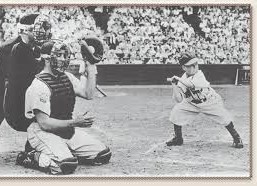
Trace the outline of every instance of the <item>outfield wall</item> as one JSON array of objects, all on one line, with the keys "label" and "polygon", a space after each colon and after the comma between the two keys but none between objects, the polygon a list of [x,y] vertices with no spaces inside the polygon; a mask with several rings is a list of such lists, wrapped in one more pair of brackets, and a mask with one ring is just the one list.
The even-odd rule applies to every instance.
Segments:
[{"label": "outfield wall", "polygon": [[[97,65],[98,73],[98,79],[97,83],[100,85],[155,85],[168,84],[166,80],[167,77],[171,77],[174,75],[181,76],[183,72],[182,71],[179,65],[169,64],[165,65],[153,64],[144,65],[139,64],[119,65],[115,65],[110,64],[110,65]],[[215,64],[211,65],[200,65],[200,69],[204,72],[207,80],[211,82],[211,84],[234,84],[236,79],[237,69],[241,69],[244,66],[250,66],[248,65],[242,65],[220,64]],[[70,69],[75,75],[78,71],[77,66]]]}]

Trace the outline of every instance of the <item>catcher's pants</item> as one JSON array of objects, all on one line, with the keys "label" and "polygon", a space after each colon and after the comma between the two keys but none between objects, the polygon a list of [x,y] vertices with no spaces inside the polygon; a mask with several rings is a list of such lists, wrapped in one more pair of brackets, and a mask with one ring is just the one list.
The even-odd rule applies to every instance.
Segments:
[{"label": "catcher's pants", "polygon": [[53,174],[60,173],[61,171],[58,165],[58,163],[67,158],[70,158],[74,156],[79,157],[87,157],[87,159],[94,159],[99,152],[103,151],[106,147],[103,143],[96,139],[80,128],[75,128],[75,133],[71,139],[64,139],[52,133],[47,132],[43,131],[37,123],[32,123],[27,130],[28,134],[28,140],[33,148],[37,151],[42,153],[39,157],[39,166],[45,168],[49,167]]},{"label": "catcher's pants", "polygon": [[229,124],[233,119],[231,115],[225,107],[221,98],[217,98],[217,99],[210,101],[205,102],[203,103],[195,104],[191,102],[189,102],[184,99],[181,103],[177,103],[173,108],[171,112],[169,120],[174,124],[182,126],[188,124],[192,123],[195,119],[197,115],[201,113],[207,116],[218,123],[225,126]]}]

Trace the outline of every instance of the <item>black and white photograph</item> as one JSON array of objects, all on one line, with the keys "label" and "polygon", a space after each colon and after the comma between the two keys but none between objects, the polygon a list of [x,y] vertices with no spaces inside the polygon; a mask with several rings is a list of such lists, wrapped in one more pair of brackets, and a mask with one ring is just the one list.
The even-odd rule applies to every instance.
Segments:
[{"label": "black and white photograph", "polygon": [[181,178],[223,178],[250,179],[252,175],[252,149],[251,94],[252,82],[251,65],[252,45],[251,29],[252,16],[250,4],[155,4],[148,5],[140,4],[122,4],[98,5],[82,4],[66,5],[56,4],[32,5],[12,5],[0,4],[0,178],[64,177],[100,178],[104,177]]}]

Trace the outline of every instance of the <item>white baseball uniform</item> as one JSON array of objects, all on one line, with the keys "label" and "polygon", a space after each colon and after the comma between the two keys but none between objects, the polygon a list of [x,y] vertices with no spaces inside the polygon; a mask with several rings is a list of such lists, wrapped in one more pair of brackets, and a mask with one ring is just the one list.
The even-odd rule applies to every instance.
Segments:
[{"label": "white baseball uniform", "polygon": [[184,98],[182,102],[176,104],[173,108],[171,112],[169,120],[174,124],[182,126],[188,124],[192,123],[196,116],[201,113],[205,115],[209,116],[209,118],[224,126],[229,124],[232,120],[231,116],[227,109],[225,109],[221,96],[215,92],[215,90],[210,87],[210,83],[206,79],[202,71],[198,69],[198,72],[192,76],[188,77],[186,73],[183,74],[181,78],[188,80],[195,86],[191,89],[188,88],[180,82],[176,85],[182,90]]}]

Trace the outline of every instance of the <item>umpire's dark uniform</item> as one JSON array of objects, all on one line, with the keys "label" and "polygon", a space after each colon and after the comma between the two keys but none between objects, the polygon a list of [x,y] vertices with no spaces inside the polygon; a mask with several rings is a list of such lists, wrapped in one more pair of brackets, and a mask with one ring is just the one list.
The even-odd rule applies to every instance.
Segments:
[{"label": "umpire's dark uniform", "polygon": [[34,58],[38,57],[39,53],[37,53],[30,47],[22,41],[21,36],[19,36],[16,38],[8,41],[2,44],[0,48],[0,102],[1,106],[0,113],[0,122],[2,122],[5,116],[8,124],[13,128],[18,131],[26,131],[27,127],[32,122],[26,118],[24,114],[25,96],[26,89],[29,87],[34,77],[37,72],[36,59]]},{"label": "umpire's dark uniform", "polygon": [[3,43],[0,47],[0,125],[4,119],[4,114],[3,105],[4,99],[5,85],[8,75],[8,62],[10,61],[11,51],[14,44],[18,43],[21,41],[21,37],[17,37],[17,38],[9,40]]}]

